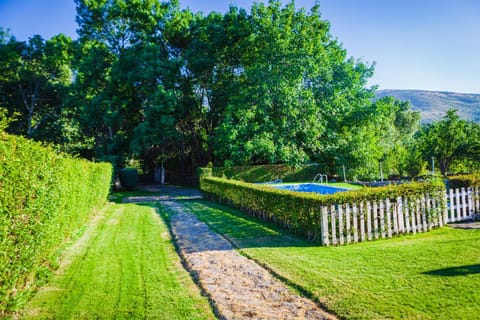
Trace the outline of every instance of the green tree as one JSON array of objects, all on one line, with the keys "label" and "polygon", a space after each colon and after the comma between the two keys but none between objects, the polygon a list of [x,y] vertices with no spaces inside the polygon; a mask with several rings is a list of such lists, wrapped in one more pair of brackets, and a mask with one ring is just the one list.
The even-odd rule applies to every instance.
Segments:
[{"label": "green tree", "polygon": [[64,99],[68,94],[72,79],[72,72],[70,67],[72,55],[72,40],[67,36],[60,34],[46,41],[37,35],[24,42],[17,41],[13,38],[7,41],[3,40],[0,44],[0,60],[2,61],[0,83],[0,93],[2,104],[8,108],[10,114],[18,114],[17,121],[12,122],[8,130],[13,133],[24,135],[30,138],[60,143],[62,126],[59,122],[62,116],[64,105]]},{"label": "green tree", "polygon": [[442,120],[434,122],[424,127],[418,140],[421,147],[423,156],[426,161],[430,161],[431,157],[434,157],[442,175],[446,175],[449,171],[452,163],[457,160],[466,159],[479,159],[478,136],[478,124],[474,124],[460,118],[457,113],[457,109],[450,109]]}]

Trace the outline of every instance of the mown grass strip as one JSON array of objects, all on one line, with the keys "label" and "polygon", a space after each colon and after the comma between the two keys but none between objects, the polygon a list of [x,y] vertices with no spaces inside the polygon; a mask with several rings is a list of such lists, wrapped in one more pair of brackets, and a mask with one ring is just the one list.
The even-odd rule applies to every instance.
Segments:
[{"label": "mown grass strip", "polygon": [[93,226],[94,230],[86,230],[91,235],[79,245],[71,247],[74,253],[66,256],[68,264],[60,269],[48,286],[42,288],[21,313],[22,318],[31,319],[214,319],[208,300],[202,296],[187,272],[183,269],[174,249],[168,230],[164,222],[150,205],[118,204],[109,207],[105,212],[105,216]]},{"label": "mown grass strip", "polygon": [[206,201],[185,201],[184,205],[191,209],[200,219],[209,223],[212,228],[228,237],[239,247],[241,252],[269,268],[292,284],[300,288],[342,318],[355,319],[472,319],[480,315],[480,230],[463,230],[446,227],[428,233],[339,247],[321,247],[294,236],[279,228],[259,221],[236,210]]}]

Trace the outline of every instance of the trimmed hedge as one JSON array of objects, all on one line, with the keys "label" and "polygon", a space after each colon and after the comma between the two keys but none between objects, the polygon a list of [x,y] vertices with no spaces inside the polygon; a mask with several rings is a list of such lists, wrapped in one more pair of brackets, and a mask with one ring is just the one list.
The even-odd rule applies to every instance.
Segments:
[{"label": "trimmed hedge", "polygon": [[473,173],[475,174],[465,175],[452,176],[448,178],[448,182],[449,188],[473,187],[480,187],[480,173]]},{"label": "trimmed hedge", "polygon": [[321,172],[325,172],[320,165],[312,164],[298,168],[291,166],[281,164],[277,165],[268,165],[246,166],[222,167],[216,167],[212,168],[212,175],[216,177],[224,177],[235,180],[249,182],[266,182],[281,179],[286,182],[303,181],[311,181],[315,176],[317,174]]},{"label": "trimmed hedge", "polygon": [[388,198],[394,200],[401,196],[407,196],[413,199],[429,194],[439,196],[445,194],[445,185],[441,182],[412,183],[395,186],[389,186],[374,188],[366,188],[359,190],[343,192],[330,195],[322,195],[315,193],[306,193],[281,190],[270,187],[214,177],[203,177],[200,182],[200,189],[211,199],[230,203],[249,213],[288,227],[296,233],[305,234],[318,232],[319,224],[321,217],[320,207],[325,206],[349,203],[358,203],[369,200],[383,200]]},{"label": "trimmed hedge", "polygon": [[111,165],[104,163],[97,164],[60,154],[51,148],[21,137],[10,135],[0,132],[0,316],[15,309],[26,300],[31,292],[53,269],[60,245],[86,222],[93,209],[103,206],[109,193],[112,171]]}]

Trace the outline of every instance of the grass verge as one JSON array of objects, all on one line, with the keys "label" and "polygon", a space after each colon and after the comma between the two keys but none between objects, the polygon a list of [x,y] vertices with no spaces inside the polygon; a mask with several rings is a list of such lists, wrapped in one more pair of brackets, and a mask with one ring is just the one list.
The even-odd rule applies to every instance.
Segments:
[{"label": "grass verge", "polygon": [[227,237],[238,246],[242,253],[264,265],[289,283],[305,292],[341,318],[356,319],[473,319],[480,315],[480,230],[464,230],[445,227],[428,233],[339,247],[321,247],[294,236],[270,224],[261,222],[236,210],[206,201],[185,201],[184,205],[190,209],[202,220],[208,223],[213,229]]},{"label": "grass verge", "polygon": [[90,224],[82,238],[69,248],[64,256],[61,267],[48,285],[42,288],[18,316],[27,319],[214,319],[208,300],[202,296],[187,272],[183,269],[173,246],[167,227],[162,219],[152,206],[128,204],[112,204]]}]

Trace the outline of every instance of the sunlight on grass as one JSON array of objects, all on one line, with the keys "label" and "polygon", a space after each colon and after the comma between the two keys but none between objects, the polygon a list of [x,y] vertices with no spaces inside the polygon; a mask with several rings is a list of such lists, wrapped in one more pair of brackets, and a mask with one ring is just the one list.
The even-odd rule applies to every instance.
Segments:
[{"label": "sunlight on grass", "polygon": [[23,318],[43,319],[47,318],[56,319],[173,319],[213,319],[214,317],[207,299],[202,296],[188,274],[182,267],[175,251],[166,225],[152,207],[130,204],[110,205],[103,218],[99,219],[89,237],[76,247],[72,246],[73,252],[65,264],[46,287],[42,288],[22,312]]},{"label": "sunlight on grass", "polygon": [[205,201],[190,201],[183,204],[189,208],[201,219],[209,223],[213,229],[227,236],[239,247],[241,252],[269,268],[292,284],[300,288],[313,298],[341,317],[352,319],[473,319],[480,313],[480,230],[463,230],[446,227],[428,233],[339,247],[321,247],[294,236],[274,226],[259,221],[235,210]]}]

